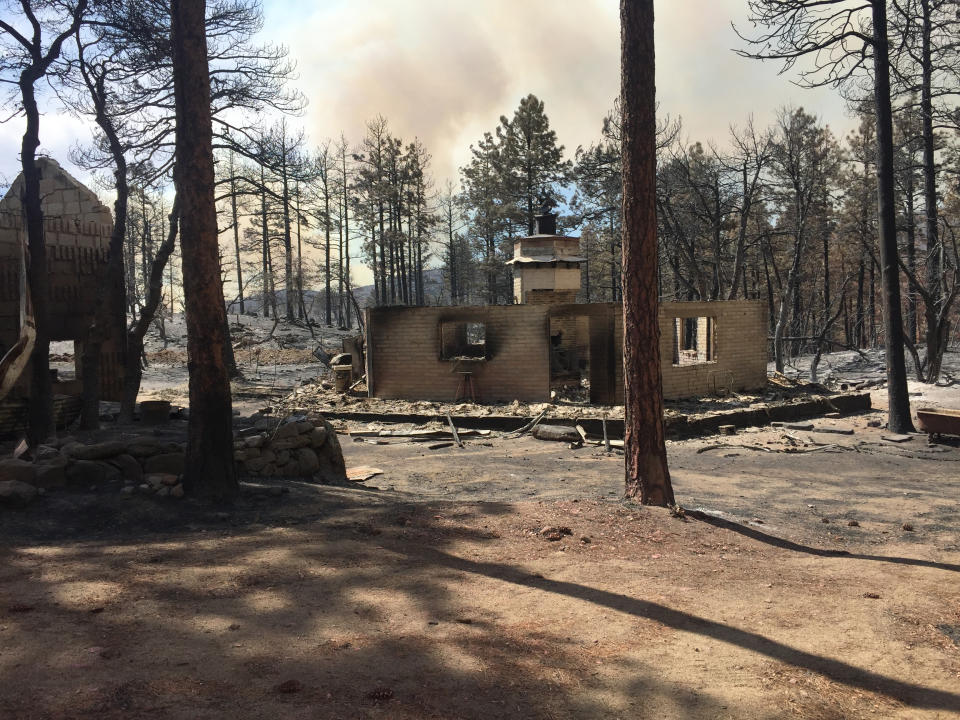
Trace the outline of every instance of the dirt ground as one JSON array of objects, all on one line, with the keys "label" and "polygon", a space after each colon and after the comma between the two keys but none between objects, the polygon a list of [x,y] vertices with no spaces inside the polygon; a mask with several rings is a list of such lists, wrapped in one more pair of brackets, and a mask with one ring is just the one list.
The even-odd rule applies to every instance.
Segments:
[{"label": "dirt ground", "polygon": [[[235,508],[213,508],[105,491],[52,493],[26,509],[0,513],[0,718],[625,718],[960,718],[960,448],[957,443],[929,447],[923,435],[902,443],[884,442],[873,414],[814,422],[818,430],[852,430],[854,434],[765,429],[669,444],[675,490],[687,517],[621,502],[622,458],[601,449],[496,436],[471,439],[465,448],[342,440],[348,466],[374,466],[384,472],[364,483],[331,486],[273,479],[268,487],[249,483]],[[540,531],[547,525],[558,529],[551,542]]]}]

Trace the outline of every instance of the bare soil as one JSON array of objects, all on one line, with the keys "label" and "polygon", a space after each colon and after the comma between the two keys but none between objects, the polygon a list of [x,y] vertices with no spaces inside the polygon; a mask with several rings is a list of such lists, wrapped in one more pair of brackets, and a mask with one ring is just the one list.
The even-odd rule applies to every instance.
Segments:
[{"label": "bare soil", "polygon": [[956,442],[929,447],[923,435],[901,444],[884,441],[874,413],[847,419],[815,422],[819,429],[854,429],[854,435],[771,429],[671,443],[669,453],[677,496],[687,515],[621,502],[622,458],[597,448],[491,436],[436,450],[408,442],[382,444],[341,437],[348,466],[369,465],[384,471],[365,483],[330,486],[275,479],[269,487],[249,483],[237,505],[226,509],[141,497],[123,499],[114,491],[52,493],[27,509],[0,513],[0,718],[759,718],[960,718],[960,448]]},{"label": "bare soil", "polygon": [[[406,440],[340,437],[349,467],[368,466],[384,471],[366,482],[332,486],[285,480],[245,484],[241,498],[230,508],[119,495],[116,488],[53,492],[24,510],[0,510],[0,719],[223,718],[810,718],[960,718],[960,440],[930,447],[920,434],[901,444],[883,440],[881,412],[815,423],[816,432],[764,428],[668,444],[671,470],[683,517],[621,501],[623,457],[601,449],[492,435],[433,450]],[[313,348],[338,351],[342,335],[231,315],[244,379],[234,384],[235,407],[245,414],[263,407],[534,415],[544,406],[516,403],[498,406],[382,402],[327,393],[317,382],[326,368],[312,359]],[[167,321],[167,339],[150,336],[142,399],[161,397],[187,404],[183,321]],[[830,387],[882,378],[882,355],[873,352],[825,355],[818,378]],[[800,358],[768,393],[677,404],[679,413],[709,412],[778,399],[809,379],[809,358]],[[911,383],[912,403],[960,407],[960,353],[952,352],[939,387]],[[558,398],[550,416],[620,413]],[[65,344],[60,359],[68,372],[74,358]],[[883,407],[886,393],[876,390],[873,407]]]}]

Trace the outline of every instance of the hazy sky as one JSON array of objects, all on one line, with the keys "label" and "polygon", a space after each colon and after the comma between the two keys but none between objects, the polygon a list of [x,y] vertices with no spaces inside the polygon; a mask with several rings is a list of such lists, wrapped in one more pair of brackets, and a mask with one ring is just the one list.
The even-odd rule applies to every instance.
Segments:
[{"label": "hazy sky", "polygon": [[[618,0],[325,0],[265,0],[264,40],[286,44],[298,65],[298,84],[309,100],[308,112],[299,120],[314,143],[342,132],[354,143],[362,136],[365,121],[380,113],[388,119],[393,132],[408,140],[419,136],[433,156],[433,167],[438,179],[456,178],[456,169],[469,159],[469,145],[495,127],[501,114],[511,115],[521,97],[532,92],[545,102],[546,111],[567,153],[598,138],[601,121],[619,91]],[[730,27],[731,20],[746,29],[745,0],[656,0],[657,90],[662,113],[682,117],[685,138],[723,143],[731,123],[742,124],[751,113],[760,125],[769,122],[776,107],[788,103],[805,106],[842,132],[851,127],[835,89],[801,90],[778,73],[778,65],[739,58],[730,49],[743,45]],[[78,122],[49,112],[41,121],[42,149],[65,163],[68,147],[86,133]],[[17,172],[22,117],[0,125],[0,173],[11,179]]]},{"label": "hazy sky", "polygon": [[[392,132],[409,141],[418,136],[431,154],[438,187],[469,160],[469,146],[496,127],[501,115],[511,116],[523,96],[532,92],[545,102],[545,110],[567,154],[598,139],[603,118],[619,92],[618,0],[264,0],[263,40],[287,45],[298,66],[298,85],[310,102],[304,116],[292,122],[302,124],[312,144],[339,136],[341,130],[353,144],[361,139],[366,121],[380,113],[388,119]],[[745,0],[656,0],[657,92],[661,113],[682,118],[685,139],[724,144],[731,124],[743,124],[752,113],[759,127],[770,123],[777,107],[793,103],[815,113],[842,135],[852,127],[836,89],[802,90],[778,73],[779,65],[740,58],[731,49],[744,45],[731,29],[731,21],[747,31]],[[69,146],[89,135],[80,121],[49,111],[41,120],[41,151],[52,155],[84,181],[87,177],[67,161]],[[22,117],[0,125],[0,179],[12,180],[18,172]],[[357,266],[355,282],[369,282],[367,269]]]},{"label": "hazy sky", "polygon": [[[326,2],[268,0],[266,8],[270,37],[283,39],[300,65],[300,86],[311,102],[304,123],[314,139],[337,135],[342,128],[351,139],[360,137],[365,121],[379,113],[388,118],[394,132],[407,140],[418,135],[433,155],[435,172],[440,176],[456,176],[456,168],[469,160],[469,145],[495,127],[501,114],[511,115],[523,96],[532,92],[544,101],[547,114],[568,154],[599,137],[602,118],[619,92],[618,0],[382,0],[330,0]],[[769,121],[776,106],[791,102],[815,112],[841,132],[848,127],[843,105],[835,90],[801,90],[778,73],[779,65],[740,58],[730,50],[743,45],[730,26],[731,21],[747,29],[745,0],[660,0],[656,1],[657,89],[662,113],[683,117],[685,137],[723,142],[731,123],[742,124],[752,112],[761,125]]]}]

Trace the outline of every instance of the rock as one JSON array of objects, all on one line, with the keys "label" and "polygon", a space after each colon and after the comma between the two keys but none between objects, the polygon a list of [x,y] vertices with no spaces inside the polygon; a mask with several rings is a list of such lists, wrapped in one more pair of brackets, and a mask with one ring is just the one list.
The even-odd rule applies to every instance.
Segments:
[{"label": "rock", "polygon": [[317,454],[311,448],[303,448],[296,451],[296,457],[299,468],[299,474],[308,477],[312,476],[320,469],[320,463]]},{"label": "rock", "polygon": [[108,462],[119,470],[123,478],[128,481],[134,483],[139,483],[143,475],[143,471],[140,464],[135,458],[128,454],[124,453],[110,459]]},{"label": "rock", "polygon": [[315,426],[310,434],[310,445],[315,448],[323,446],[326,441],[328,433],[326,427],[320,426]]},{"label": "rock", "polygon": [[135,492],[137,488],[133,485],[126,485],[120,490],[120,494],[124,496],[132,496]]},{"label": "rock", "polygon": [[297,435],[299,432],[296,422],[286,422],[278,427],[271,439],[271,444],[279,440]]},{"label": "rock", "polygon": [[77,460],[100,460],[108,458],[112,458],[127,451],[127,443],[120,441],[107,441],[90,445],[86,445],[78,444],[71,449],[70,454],[71,458]]},{"label": "rock", "polygon": [[303,690],[303,684],[299,681],[295,679],[289,679],[274,686],[273,690],[275,693],[286,694],[290,694],[297,693]]},{"label": "rock", "polygon": [[264,444],[268,438],[263,434],[258,434],[247,438],[244,441],[244,443],[247,448],[261,448]]},{"label": "rock", "polygon": [[867,422],[867,427],[876,428],[882,427],[882,422],[879,420],[871,420]]},{"label": "rock", "polygon": [[814,426],[812,422],[789,422],[785,423],[781,426],[786,429],[800,431],[808,431],[813,430]]},{"label": "rock", "polygon": [[736,426],[728,424],[718,426],[718,430],[721,435],[726,435],[730,436],[735,435],[736,431]]},{"label": "rock", "polygon": [[155,490],[165,486],[169,487],[178,484],[179,480],[177,475],[166,473],[152,473],[144,476],[143,481]]},{"label": "rock", "polygon": [[276,453],[276,458],[275,462],[278,467],[282,467],[288,463],[290,459],[290,450],[281,450]]},{"label": "rock", "polygon": [[259,431],[272,432],[278,422],[274,419],[269,417],[265,417],[257,420],[254,425],[254,428]]},{"label": "rock", "polygon": [[902,443],[907,442],[912,440],[912,437],[910,435],[902,434],[890,434],[888,435],[881,436],[881,439],[888,442],[897,443]]},{"label": "rock", "polygon": [[68,441],[61,445],[59,452],[62,456],[68,458],[72,458],[72,452],[79,448],[85,447],[82,442],[81,444],[75,440]]},{"label": "rock", "polygon": [[561,425],[548,425],[540,424],[533,429],[532,434],[536,439],[565,442],[582,442],[582,439],[578,432],[575,428]]},{"label": "rock", "polygon": [[847,435],[853,435],[855,431],[851,428],[820,427],[815,428],[815,432],[821,433],[825,433]]},{"label": "rock", "polygon": [[141,493],[146,494],[150,494],[154,491],[150,484],[146,483],[143,483],[136,487]]},{"label": "rock", "polygon": [[331,426],[327,422],[327,439],[323,447],[318,449],[318,458],[320,462],[320,474],[329,481],[343,481],[346,477],[346,468],[342,451],[338,438]]},{"label": "rock", "polygon": [[912,524],[908,523],[904,523],[901,525],[901,529],[905,531],[910,532],[914,531],[914,528]]},{"label": "rock", "polygon": [[859,527],[860,525],[858,521],[853,519],[852,519],[848,521],[847,525],[850,527]]},{"label": "rock", "polygon": [[302,434],[311,432],[313,430],[314,426],[313,422],[306,420],[301,420],[296,423],[297,427],[298,433]]},{"label": "rock", "polygon": [[145,473],[161,473],[178,475],[183,473],[185,465],[185,455],[181,452],[169,452],[151,456],[145,460],[144,467]]},{"label": "rock", "polygon": [[68,464],[68,460],[58,454],[51,459],[42,462],[38,462],[35,466],[35,473],[34,484],[39,488],[45,488],[64,487],[67,483],[67,478],[66,471]]},{"label": "rock", "polygon": [[184,498],[185,492],[182,484],[178,484],[170,488],[170,496],[176,498]]},{"label": "rock", "polygon": [[9,458],[0,460],[0,479],[7,481],[17,481],[25,483],[33,483],[35,476],[35,467],[32,463],[18,459]]},{"label": "rock", "polygon": [[115,467],[104,462],[83,460],[76,460],[67,467],[66,473],[67,483],[74,485],[88,486],[119,481],[121,477],[120,471]]},{"label": "rock", "polygon": [[131,441],[127,444],[126,453],[136,458],[145,458],[159,454],[162,450],[161,444],[152,439],[142,437]]},{"label": "rock", "polygon": [[538,533],[540,536],[549,541],[559,541],[565,536],[569,536],[573,534],[571,529],[569,527],[561,526],[544,526]]},{"label": "rock", "polygon": [[311,436],[308,434],[299,434],[277,440],[270,442],[270,448],[275,451],[294,449],[307,446],[311,444]]},{"label": "rock", "polygon": [[74,436],[67,435],[54,441],[46,443],[51,445],[55,447],[59,450],[63,448],[66,445],[77,442],[77,440]]},{"label": "rock", "polygon": [[0,482],[0,505],[5,505],[13,507],[22,507],[28,504],[37,496],[38,492],[36,487],[28,483],[17,480],[4,480]]},{"label": "rock", "polygon": [[155,493],[157,497],[165,497],[170,496],[171,488],[166,486],[162,486]]},{"label": "rock", "polygon": [[259,457],[250,459],[244,462],[246,471],[252,474],[258,474],[271,460],[261,456]]},{"label": "rock", "polygon": [[291,458],[282,468],[282,475],[289,477],[300,477],[304,475],[301,464],[297,459]]},{"label": "rock", "polygon": [[51,445],[39,445],[33,452],[34,459],[38,461],[45,461],[59,456],[59,450]]}]

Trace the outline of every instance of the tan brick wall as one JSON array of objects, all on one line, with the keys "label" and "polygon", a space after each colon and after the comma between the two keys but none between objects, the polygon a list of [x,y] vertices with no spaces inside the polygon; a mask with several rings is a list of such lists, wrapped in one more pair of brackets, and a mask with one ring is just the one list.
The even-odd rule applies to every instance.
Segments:
[{"label": "tan brick wall", "polygon": [[[767,327],[765,301],[756,300],[747,301],[662,303],[660,308],[661,356],[664,397],[677,398],[708,395],[723,391],[758,389],[766,385],[767,345],[766,339]],[[675,318],[713,318],[713,361],[693,365],[673,366],[674,339],[673,330]],[[705,322],[698,323],[698,348],[702,360],[706,351]]]},{"label": "tan brick wall", "polygon": [[[52,340],[83,340],[92,319],[92,314],[102,289],[102,276],[108,260],[108,250],[112,224],[111,212],[95,194],[72,177],[55,162],[41,157],[38,161],[42,175],[40,183],[49,279],[49,334]],[[0,351],[14,343],[19,333],[19,283],[21,248],[25,235],[19,194],[22,186],[22,177],[18,177],[0,204]],[[124,340],[125,316],[122,296],[112,320],[111,336],[103,348],[100,361],[103,369],[102,396],[106,399],[119,399],[121,385],[122,351]],[[25,380],[17,388],[21,394],[25,393]]]},{"label": "tan brick wall", "polygon": [[[481,402],[549,400],[549,324],[567,326],[575,338],[585,331],[584,317],[614,317],[615,377],[618,404],[623,402],[623,369],[619,349],[622,343],[622,311],[612,304],[487,306],[463,308],[379,308],[368,311],[368,345],[374,397],[452,401],[459,381],[452,362],[440,359],[440,323],[445,321],[482,322],[486,327],[489,360],[472,364],[477,392]],[[764,301],[662,303],[659,316],[661,361],[665,398],[701,396],[732,390],[760,389],[766,384],[766,309]],[[674,326],[676,318],[713,318],[714,348],[712,362],[678,367],[673,365]],[[706,323],[701,323],[700,332],[705,333]]]},{"label": "tan brick wall", "polygon": [[[544,401],[549,399],[548,306],[531,306],[515,305],[449,308],[378,308],[368,311],[367,349],[373,382],[372,395],[382,398],[445,401],[454,400],[460,378],[456,370],[471,370],[478,399],[487,403],[517,400]],[[457,365],[453,361],[440,359],[440,323],[450,321],[483,323],[485,327],[488,361]]]}]

